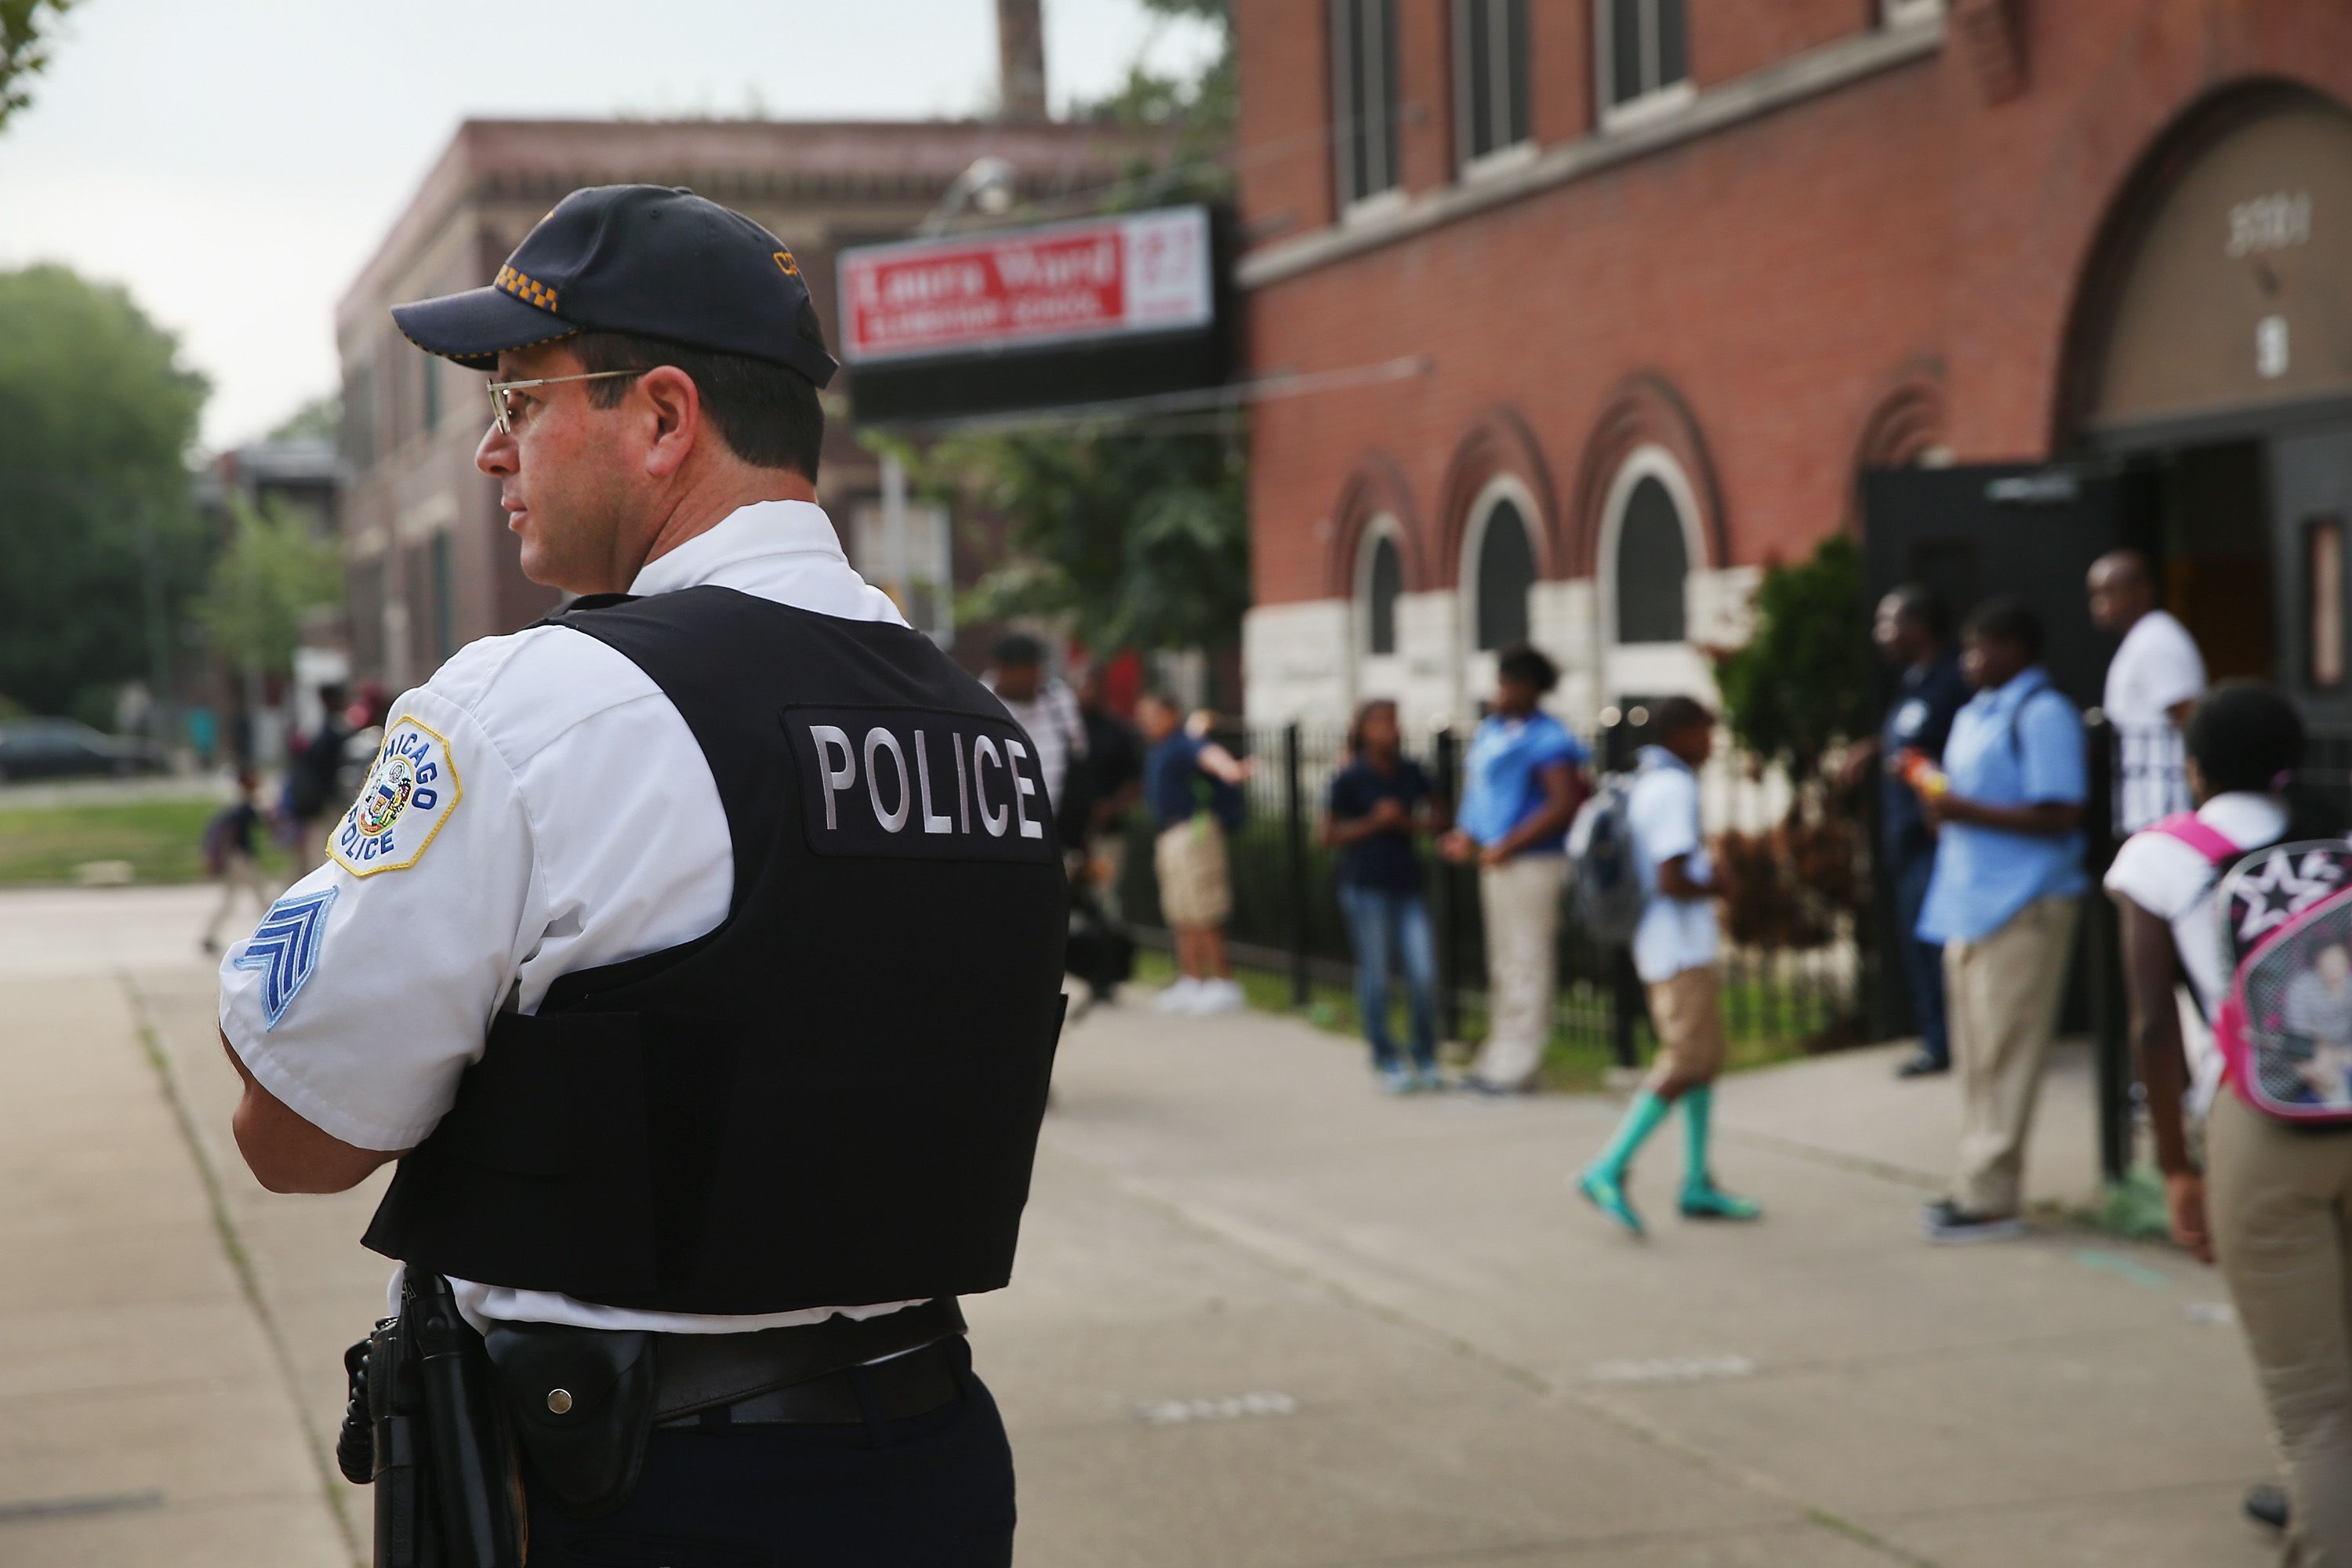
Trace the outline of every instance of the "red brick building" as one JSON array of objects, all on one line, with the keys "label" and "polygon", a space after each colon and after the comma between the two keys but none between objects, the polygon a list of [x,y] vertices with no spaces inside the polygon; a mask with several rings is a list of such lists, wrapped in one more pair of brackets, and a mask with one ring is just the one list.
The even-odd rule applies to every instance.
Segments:
[{"label": "red brick building", "polygon": [[1620,696],[1706,688],[1701,646],[1738,638],[1759,566],[1853,527],[1864,468],[2063,460],[2144,478],[2127,532],[2161,552],[2171,595],[2221,669],[2272,668],[2326,708],[2346,681],[2344,519],[2352,517],[2352,6],[2292,0],[1303,0],[1237,8],[1243,113],[1236,149],[1252,374],[1332,372],[1417,357],[1414,374],[1259,405],[1252,434],[1255,596],[1244,651],[1252,715],[1329,714],[1370,693],[1402,696],[1416,721],[1463,713],[1487,686],[1493,647],[1529,634],[1569,669],[1561,710],[1584,714]]}]

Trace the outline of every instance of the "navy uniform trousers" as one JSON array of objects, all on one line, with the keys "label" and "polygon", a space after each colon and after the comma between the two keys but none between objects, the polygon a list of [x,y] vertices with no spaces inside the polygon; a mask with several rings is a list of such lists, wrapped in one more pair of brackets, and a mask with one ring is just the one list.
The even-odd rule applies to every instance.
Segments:
[{"label": "navy uniform trousers", "polygon": [[658,1428],[651,1434],[639,1485],[622,1510],[590,1521],[570,1518],[561,1505],[528,1488],[530,1568],[1009,1568],[1016,1515],[1012,1455],[1003,1421],[991,1394],[971,1372],[964,1348],[963,1398],[910,1419],[858,1426],[780,1425]]}]

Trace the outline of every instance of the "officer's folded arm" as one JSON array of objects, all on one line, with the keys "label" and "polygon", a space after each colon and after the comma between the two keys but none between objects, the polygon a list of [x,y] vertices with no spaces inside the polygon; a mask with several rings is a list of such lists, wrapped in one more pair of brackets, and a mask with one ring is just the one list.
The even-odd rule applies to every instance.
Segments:
[{"label": "officer's folded arm", "polygon": [[331,1136],[289,1108],[257,1079],[223,1032],[223,1047],[243,1080],[243,1095],[233,1119],[233,1131],[238,1149],[261,1186],[274,1193],[336,1194],[354,1187],[378,1168],[408,1152],[365,1149]]}]

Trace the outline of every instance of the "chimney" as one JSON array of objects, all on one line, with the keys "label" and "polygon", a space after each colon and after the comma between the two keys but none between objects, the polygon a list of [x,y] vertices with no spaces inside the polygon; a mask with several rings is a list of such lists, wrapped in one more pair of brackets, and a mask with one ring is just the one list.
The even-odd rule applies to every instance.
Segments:
[{"label": "chimney", "polygon": [[1000,70],[1000,120],[1013,123],[1044,122],[1047,117],[1045,61],[1040,0],[996,0]]}]

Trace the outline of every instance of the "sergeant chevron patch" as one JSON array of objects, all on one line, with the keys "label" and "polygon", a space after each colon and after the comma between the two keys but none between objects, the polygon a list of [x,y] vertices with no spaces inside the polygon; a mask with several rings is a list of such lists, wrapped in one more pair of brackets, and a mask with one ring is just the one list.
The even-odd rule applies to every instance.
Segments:
[{"label": "sergeant chevron patch", "polygon": [[315,891],[282,898],[265,913],[244,951],[232,962],[235,969],[260,971],[266,1028],[273,1028],[316,967],[321,946],[327,912],[341,889],[330,886]]}]

